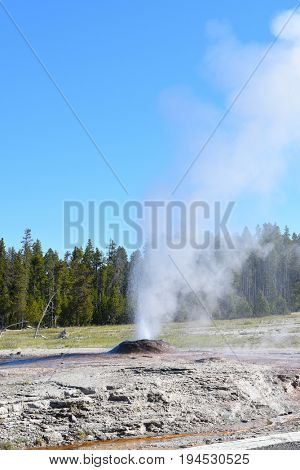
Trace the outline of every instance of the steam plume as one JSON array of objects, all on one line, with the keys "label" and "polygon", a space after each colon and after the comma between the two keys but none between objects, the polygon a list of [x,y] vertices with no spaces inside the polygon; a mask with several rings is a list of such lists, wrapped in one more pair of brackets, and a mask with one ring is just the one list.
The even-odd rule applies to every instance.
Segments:
[{"label": "steam plume", "polygon": [[[180,188],[187,202],[194,200],[219,201],[237,200],[249,196],[269,198],[276,190],[287,169],[289,163],[297,152],[300,142],[299,112],[300,106],[300,14],[295,14],[237,101],[217,133],[201,155]],[[136,302],[136,319],[138,326],[137,336],[149,338],[158,336],[162,322],[174,319],[182,300],[192,293],[199,294],[210,312],[214,311],[217,301],[231,290],[233,273],[239,270],[248,255],[257,245],[254,239],[235,237],[236,250],[223,250],[221,260],[212,248],[199,252],[187,245],[183,250],[176,250],[171,254],[177,268],[173,265],[165,242],[161,243],[159,249],[146,251],[142,269],[139,273],[139,287]],[[229,30],[216,23],[210,23],[208,30],[213,42],[207,52],[203,64],[210,79],[224,95],[223,107],[208,104],[188,90],[177,89],[167,90],[163,93],[162,102],[165,111],[172,119],[180,139],[177,143],[178,148],[191,156],[196,154],[207,136],[224,111],[232,101],[266,49],[266,44],[241,44]],[[277,35],[290,13],[286,11],[275,17],[271,24],[272,35]],[[201,303],[189,313],[200,316],[205,315]],[[162,231],[161,240],[166,235]]]}]

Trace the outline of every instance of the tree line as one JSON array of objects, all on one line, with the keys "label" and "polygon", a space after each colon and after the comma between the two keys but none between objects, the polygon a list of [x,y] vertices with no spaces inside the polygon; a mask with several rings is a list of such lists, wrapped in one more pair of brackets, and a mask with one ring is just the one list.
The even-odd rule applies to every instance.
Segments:
[{"label": "tree line", "polygon": [[4,239],[0,239],[0,326],[4,327],[8,325],[19,324],[36,325],[50,299],[48,311],[45,317],[44,326],[75,326],[93,324],[115,324],[128,322],[132,313],[127,301],[127,290],[130,267],[137,254],[133,254],[129,260],[125,249],[111,240],[106,255],[89,241],[84,249],[75,247],[72,253],[66,252],[62,260],[56,251],[49,249],[44,255],[40,240],[33,241],[31,231],[27,229],[23,237],[21,249],[17,251],[13,248],[6,249]]},{"label": "tree line", "polygon": [[[133,321],[133,311],[128,291],[130,274],[135,264],[144,262],[142,254],[137,250],[129,257],[124,247],[116,245],[114,241],[110,242],[106,253],[94,247],[90,240],[84,248],[76,247],[62,258],[51,248],[44,254],[39,240],[33,241],[31,231],[26,229],[20,249],[6,248],[4,240],[0,238],[0,328],[10,325],[37,325],[47,304],[48,310],[42,326],[76,326],[92,324],[97,325],[127,323]],[[257,236],[262,247],[268,247],[264,256],[253,250],[244,263],[241,272],[234,274],[232,293],[221,300],[213,315],[218,318],[232,318],[244,316],[259,316],[271,314],[284,314],[290,311],[300,311],[300,234],[290,234],[287,226],[282,233],[276,224],[265,224],[257,229]],[[177,316],[177,320],[184,320],[188,313],[182,309]]]},{"label": "tree line", "polygon": [[[234,275],[233,292],[221,301],[216,315],[225,318],[260,316],[272,314],[285,314],[289,312],[300,310],[300,234],[291,234],[287,226],[282,233],[278,225],[269,223],[257,228],[255,237],[259,242],[260,247],[265,248],[264,256],[259,250],[253,250],[244,263],[240,272]],[[245,237],[250,235],[245,233]]]}]

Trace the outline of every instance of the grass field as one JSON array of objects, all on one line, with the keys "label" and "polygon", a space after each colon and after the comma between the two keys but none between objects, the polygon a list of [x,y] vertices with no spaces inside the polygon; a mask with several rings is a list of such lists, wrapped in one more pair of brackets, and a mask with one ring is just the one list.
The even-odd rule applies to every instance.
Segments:
[{"label": "grass field", "polygon": [[[162,331],[161,338],[178,347],[222,347],[229,343],[233,346],[240,347],[255,347],[259,346],[285,348],[291,347],[300,349],[300,312],[283,316],[270,316],[259,318],[249,318],[234,320],[218,320],[209,325],[204,325],[198,322],[186,323],[172,323],[164,326]],[[23,350],[27,348],[77,348],[84,347],[107,348],[111,347],[123,340],[134,338],[134,325],[118,325],[114,326],[103,326],[73,327],[67,328],[68,338],[63,340],[58,338],[59,332],[63,329],[45,329],[40,332],[46,338],[34,338],[34,330],[8,331],[4,332],[0,338],[0,349],[18,349]]]}]

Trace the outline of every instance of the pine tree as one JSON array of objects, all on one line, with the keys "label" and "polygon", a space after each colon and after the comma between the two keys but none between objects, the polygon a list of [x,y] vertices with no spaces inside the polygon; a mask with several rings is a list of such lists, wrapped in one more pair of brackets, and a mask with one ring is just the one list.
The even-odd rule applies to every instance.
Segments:
[{"label": "pine tree", "polygon": [[11,316],[12,320],[11,323],[25,323],[26,319],[27,297],[28,274],[24,263],[23,256],[23,252],[16,252],[11,252],[12,274],[10,281],[9,289]]},{"label": "pine tree", "polygon": [[63,260],[59,262],[59,264],[57,267],[57,288],[55,299],[56,303],[56,309],[55,313],[57,321],[60,325],[64,325],[64,326],[72,324],[72,317],[70,309],[71,309],[70,305],[71,301],[70,297],[71,287],[71,271],[70,266],[71,260],[71,256],[70,252],[66,252]]},{"label": "pine tree", "polygon": [[102,280],[102,305],[101,314],[102,320],[106,323],[118,323],[127,321],[125,308],[126,304],[125,297],[126,297],[128,273],[128,260],[126,250],[122,247],[118,247],[113,240],[109,243],[107,265],[103,271]]},{"label": "pine tree", "polygon": [[102,314],[102,282],[104,265],[105,261],[103,253],[96,247],[94,254],[92,263],[93,267],[93,277],[94,299],[93,322],[97,324],[102,324],[101,312]]},{"label": "pine tree", "polygon": [[[24,298],[25,305],[22,320],[26,321],[28,312],[29,314],[29,321],[31,316],[29,312],[32,308],[36,309],[36,305],[32,305],[33,299],[31,296],[29,300],[29,286],[31,271],[32,248],[33,242],[32,238],[31,229],[27,228],[24,233],[22,241],[22,248],[21,252],[22,256],[22,274],[23,280]],[[36,316],[36,310],[33,315],[33,320],[35,320]]]},{"label": "pine tree", "polygon": [[299,280],[297,281],[296,281],[293,287],[292,293],[293,303],[293,310],[297,312],[300,311],[300,280]]},{"label": "pine tree", "polygon": [[289,311],[287,303],[287,301],[280,295],[279,294],[274,304],[274,310],[270,312],[279,315],[283,315],[288,313]]},{"label": "pine tree", "polygon": [[92,280],[91,274],[85,263],[83,261],[83,253],[81,248],[74,248],[71,259],[70,268],[70,289],[69,314],[69,318],[72,324],[77,326],[90,324],[93,316],[93,303]]},{"label": "pine tree", "polygon": [[0,241],[0,328],[8,325],[9,319],[10,301],[9,296],[9,292],[7,284],[7,260],[5,246],[3,238]]},{"label": "pine tree", "polygon": [[58,253],[49,248],[44,257],[45,283],[45,299],[48,303],[52,297],[51,303],[49,307],[49,314],[48,318],[50,319],[47,323],[52,327],[56,327],[58,318],[61,312],[61,301],[59,289],[59,277],[61,262],[59,258]]},{"label": "pine tree", "polygon": [[35,325],[38,323],[46,304],[46,277],[44,263],[44,259],[41,244],[38,239],[36,242],[32,244],[30,254],[30,267],[27,293],[28,291],[26,314],[26,319],[30,324]]},{"label": "pine tree", "polygon": [[106,309],[106,320],[108,324],[118,324],[124,322],[125,299],[120,293],[118,286],[114,285],[111,290],[110,294],[107,300]]},{"label": "pine tree", "polygon": [[258,293],[256,303],[254,307],[254,312],[256,316],[260,316],[269,315],[270,313],[270,307],[268,302],[264,295],[263,291],[260,289]]}]

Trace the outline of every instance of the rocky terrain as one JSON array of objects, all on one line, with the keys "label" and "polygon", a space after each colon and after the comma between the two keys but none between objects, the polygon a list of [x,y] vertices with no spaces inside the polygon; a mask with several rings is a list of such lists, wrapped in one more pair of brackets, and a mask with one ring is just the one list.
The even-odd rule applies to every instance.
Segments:
[{"label": "rocky terrain", "polygon": [[[114,439],[157,437],[162,436],[165,447],[178,447],[182,445],[194,445],[269,432],[299,430],[300,417],[299,402],[300,381],[296,369],[271,365],[257,364],[194,351],[159,354],[71,354],[57,355],[50,358],[46,357],[3,359],[0,365],[1,396],[0,401],[0,448],[44,447],[74,444],[75,448],[86,442],[99,441],[103,446]],[[149,446],[154,446],[155,441],[151,440]]]}]

